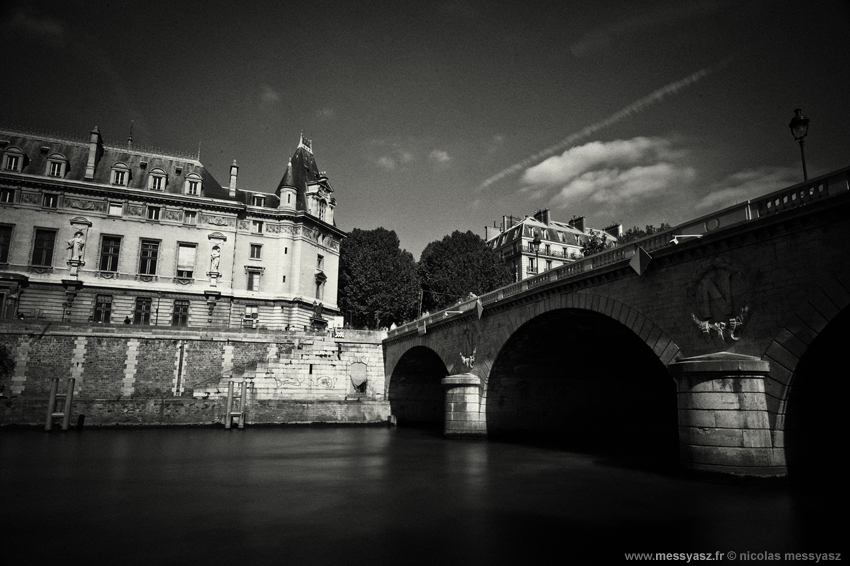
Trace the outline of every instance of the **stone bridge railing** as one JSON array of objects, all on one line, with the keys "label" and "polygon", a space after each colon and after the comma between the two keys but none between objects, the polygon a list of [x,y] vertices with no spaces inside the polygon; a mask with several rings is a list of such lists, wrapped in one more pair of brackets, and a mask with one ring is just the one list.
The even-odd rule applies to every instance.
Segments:
[{"label": "stone bridge railing", "polygon": [[553,282],[572,278],[592,270],[619,263],[631,259],[640,247],[650,254],[658,250],[676,245],[673,240],[675,236],[688,235],[703,237],[745,223],[797,209],[806,205],[850,190],[850,167],[848,167],[723,209],[640,239],[577,260],[527,279],[498,289],[478,297],[473,297],[388,331],[388,339],[418,330],[422,332],[429,326],[453,316],[462,315],[474,310],[478,301],[484,306],[497,303],[507,298]]}]

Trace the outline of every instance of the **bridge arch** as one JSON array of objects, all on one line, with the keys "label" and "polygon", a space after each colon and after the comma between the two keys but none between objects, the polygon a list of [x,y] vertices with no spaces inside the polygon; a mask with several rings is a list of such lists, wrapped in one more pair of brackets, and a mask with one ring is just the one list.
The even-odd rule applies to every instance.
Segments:
[{"label": "bridge arch", "polygon": [[[850,340],[850,277],[841,278],[835,277],[809,294],[806,301],[788,317],[765,352],[763,358],[771,364],[770,378],[766,380],[765,387],[771,427],[774,431],[774,446],[784,447],[790,477],[807,480],[816,475],[820,482],[833,468],[827,455],[843,441],[844,415],[847,396],[847,383],[842,374],[846,365],[844,350]],[[838,479],[834,472],[831,478]]]},{"label": "bridge arch", "polygon": [[399,425],[442,426],[444,419],[444,393],[441,381],[449,373],[444,358],[437,351],[441,346],[436,344],[437,350],[425,344],[418,344],[408,349],[391,362],[388,359],[387,368],[392,370],[388,374],[386,397],[390,404],[391,414],[395,416]]},{"label": "bridge arch", "polygon": [[481,410],[485,413],[489,433],[495,435],[547,434],[580,445],[629,446],[646,450],[648,443],[662,449],[668,462],[673,466],[678,456],[676,386],[665,367],[678,356],[679,348],[665,332],[646,316],[621,302],[588,293],[579,293],[572,297],[556,297],[523,308],[505,329],[499,349],[493,344],[488,348],[496,354],[487,363]]}]

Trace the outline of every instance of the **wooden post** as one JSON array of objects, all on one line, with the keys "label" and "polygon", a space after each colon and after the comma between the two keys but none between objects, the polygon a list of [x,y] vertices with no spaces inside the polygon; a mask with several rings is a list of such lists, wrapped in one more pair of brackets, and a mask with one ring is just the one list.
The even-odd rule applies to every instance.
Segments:
[{"label": "wooden post", "polygon": [[231,426],[231,416],[233,400],[233,381],[229,381],[228,386],[228,391],[226,404],[225,423],[225,428],[230,430]]},{"label": "wooden post", "polygon": [[65,397],[63,421],[62,424],[62,430],[65,431],[69,430],[69,429],[75,383],[75,378],[69,378]]},{"label": "wooden post", "polygon": [[247,384],[247,380],[243,380],[241,386],[240,410],[238,429],[244,429],[245,421],[246,398]]},{"label": "wooden post", "polygon": [[45,426],[45,431],[52,431],[52,426],[53,414],[55,406],[56,401],[56,397],[58,386],[58,378],[53,378],[51,384],[47,409],[47,412]]}]

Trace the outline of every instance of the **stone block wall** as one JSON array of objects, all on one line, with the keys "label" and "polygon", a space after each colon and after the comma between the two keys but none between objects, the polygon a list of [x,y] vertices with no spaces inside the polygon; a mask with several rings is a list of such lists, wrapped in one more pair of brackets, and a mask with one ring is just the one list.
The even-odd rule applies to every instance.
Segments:
[{"label": "stone block wall", "polygon": [[[60,378],[59,391],[63,391],[68,378],[76,378],[72,423],[83,414],[86,425],[132,425],[208,424],[223,422],[229,380],[236,381],[234,390],[238,396],[242,380],[247,382],[247,423],[385,422],[389,416],[389,403],[385,400],[382,343],[384,332],[349,332],[348,338],[290,332],[236,331],[203,333],[190,329],[165,330],[153,327],[114,327],[42,324],[15,321],[0,325],[0,343],[7,347],[16,361],[15,373],[0,380],[6,398],[0,399],[0,424],[44,424],[51,379]],[[367,379],[365,391],[356,390],[351,379],[352,372]]]}]

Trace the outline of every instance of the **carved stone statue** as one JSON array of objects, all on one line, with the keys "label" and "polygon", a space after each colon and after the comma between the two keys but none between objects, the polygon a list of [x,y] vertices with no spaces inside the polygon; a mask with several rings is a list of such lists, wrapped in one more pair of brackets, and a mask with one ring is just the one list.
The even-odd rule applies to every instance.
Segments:
[{"label": "carved stone statue", "polygon": [[210,271],[213,273],[218,273],[219,266],[220,262],[220,255],[221,251],[219,246],[217,245],[212,247],[211,258]]},{"label": "carved stone statue", "polygon": [[67,249],[70,250],[70,259],[72,260],[76,259],[81,260],[83,255],[83,251],[85,246],[85,238],[82,231],[77,231],[72,239],[68,240],[67,245]]}]

